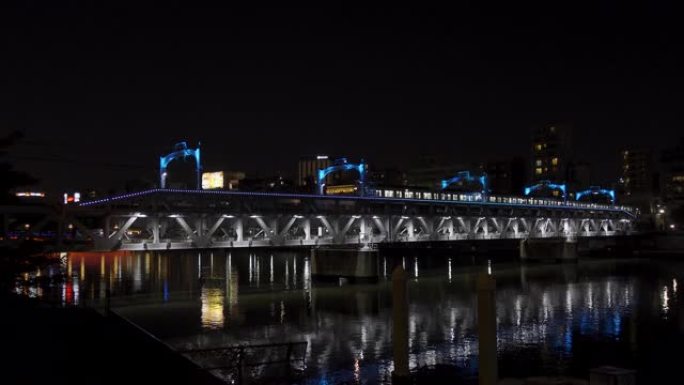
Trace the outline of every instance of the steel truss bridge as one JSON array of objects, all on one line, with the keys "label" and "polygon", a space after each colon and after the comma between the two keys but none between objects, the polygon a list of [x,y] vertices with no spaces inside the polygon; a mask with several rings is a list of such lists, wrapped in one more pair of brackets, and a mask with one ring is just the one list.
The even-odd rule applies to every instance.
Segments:
[{"label": "steel truss bridge", "polygon": [[73,229],[73,238],[83,239],[91,250],[162,250],[175,249],[320,246],[333,245],[357,245],[364,248],[393,243],[502,239],[607,237],[634,233],[635,214],[629,209],[621,206],[590,205],[548,200],[490,197],[485,201],[460,200],[456,194],[450,197],[434,195],[429,199],[347,196],[331,196],[306,194],[165,189],[153,189],[140,192],[110,197],[67,207],[61,217],[63,228]]}]

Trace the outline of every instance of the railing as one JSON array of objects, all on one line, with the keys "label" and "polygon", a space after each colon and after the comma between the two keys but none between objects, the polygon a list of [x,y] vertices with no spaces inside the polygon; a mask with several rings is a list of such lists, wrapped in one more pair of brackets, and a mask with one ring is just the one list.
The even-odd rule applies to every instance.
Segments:
[{"label": "railing", "polygon": [[369,194],[376,198],[399,199],[405,199],[423,201],[446,201],[475,202],[501,204],[516,205],[530,205],[585,209],[621,210],[626,212],[633,213],[634,209],[631,207],[620,205],[612,205],[573,201],[569,201],[558,199],[526,197],[502,196],[485,196],[480,193],[462,193],[413,191],[406,189],[402,190],[388,189],[370,189]]},{"label": "railing", "polygon": [[[225,380],[239,384],[245,383],[248,368],[261,367],[267,367],[275,365],[284,365],[285,372],[277,375],[292,376],[296,371],[300,372],[304,369],[305,361],[305,353],[308,345],[306,341],[264,344],[241,345],[201,349],[178,350],[178,353],[183,354],[200,367]],[[293,364],[299,364],[299,367],[293,368]],[[278,353],[273,357],[273,352]]]}]

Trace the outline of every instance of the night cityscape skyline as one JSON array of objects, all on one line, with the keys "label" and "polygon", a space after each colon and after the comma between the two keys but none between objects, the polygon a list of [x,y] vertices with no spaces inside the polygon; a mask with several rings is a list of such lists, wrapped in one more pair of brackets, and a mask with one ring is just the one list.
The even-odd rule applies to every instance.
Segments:
[{"label": "night cityscape skyline", "polygon": [[[681,95],[679,39],[667,7],[653,5],[646,9],[615,8],[605,3],[591,13],[578,6],[559,11],[548,7],[519,6],[490,10],[471,5],[456,13],[427,8],[357,9],[332,5],[297,9],[240,7],[223,9],[128,9],[67,7],[44,8],[28,5],[10,8],[4,25],[9,56],[1,64],[9,84],[1,92],[0,122],[4,130],[22,129],[27,139],[12,152],[18,167],[38,176],[46,184],[75,189],[85,182],[103,190],[123,184],[132,175],[154,175],[155,158],[178,140],[203,141],[207,167],[245,171],[252,175],[293,174],[297,157],[322,153],[365,159],[381,167],[409,168],[425,154],[456,163],[528,156],[532,131],[553,122],[573,124],[577,157],[592,164],[599,183],[610,183],[619,173],[619,150],[636,146],[660,150],[679,140],[682,123],[675,102]],[[183,20],[180,29],[170,20]],[[551,17],[536,17],[548,10]],[[81,157],[89,160],[74,167]],[[98,166],[109,170],[105,177]]]}]

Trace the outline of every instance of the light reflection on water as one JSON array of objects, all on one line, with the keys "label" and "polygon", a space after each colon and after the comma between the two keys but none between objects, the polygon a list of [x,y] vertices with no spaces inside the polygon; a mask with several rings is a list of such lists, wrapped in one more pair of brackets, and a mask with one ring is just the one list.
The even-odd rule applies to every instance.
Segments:
[{"label": "light reflection on water", "polygon": [[[184,349],[255,343],[306,341],[306,375],[312,383],[352,381],[367,383],[385,382],[392,370],[391,347],[391,297],[389,282],[382,278],[378,284],[336,285],[312,283],[309,253],[242,253],[215,251],[210,253],[157,253],[69,254],[61,268],[67,279],[51,286],[19,284],[16,292],[33,297],[56,296],[64,305],[96,304],[109,286],[116,311],[172,345]],[[466,373],[477,373],[476,300],[474,293],[475,273],[491,269],[497,281],[498,348],[503,375],[528,375],[577,373],[582,351],[589,340],[596,344],[612,341],[634,345],[634,327],[639,304],[644,311],[639,317],[656,317],[649,322],[665,322],[678,314],[677,279],[674,272],[665,272],[646,262],[635,261],[582,263],[577,265],[530,266],[484,264],[476,267],[459,265],[457,257],[411,257],[408,264],[411,268],[409,319],[410,368],[444,364],[456,365]],[[406,257],[381,259],[383,273],[397,265],[407,265]],[[27,282],[34,276],[56,276],[61,272],[52,268],[24,277]],[[651,271],[654,276],[644,275],[643,270]]]}]

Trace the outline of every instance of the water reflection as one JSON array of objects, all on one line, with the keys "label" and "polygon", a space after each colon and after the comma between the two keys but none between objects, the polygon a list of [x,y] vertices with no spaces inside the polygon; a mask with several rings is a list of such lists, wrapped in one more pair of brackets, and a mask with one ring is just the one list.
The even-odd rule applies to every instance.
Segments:
[{"label": "water reflection", "polygon": [[[172,345],[183,349],[248,343],[306,341],[306,375],[314,381],[380,383],[391,372],[391,301],[390,282],[382,279],[378,284],[338,286],[312,283],[309,255],[290,252],[252,253],[215,251],[210,253],[76,253],[67,255],[62,266],[26,275],[16,289],[17,293],[35,297],[55,295],[64,305],[78,305],[86,297],[92,303],[104,297],[107,288],[111,290],[114,309]],[[626,262],[622,271],[606,261],[576,265],[536,266],[500,266],[493,272],[497,279],[498,348],[503,370],[519,375],[559,374],[558,370],[585,370],[586,360],[580,357],[587,339],[599,343],[627,342],[636,351],[638,323],[657,315],[650,323],[671,321],[680,314],[677,292],[678,275],[674,271],[639,262]],[[409,319],[410,366],[414,368],[427,365],[451,364],[473,373],[477,371],[476,299],[474,295],[475,274],[492,266],[485,260],[477,267],[464,267],[456,257],[413,258],[411,269]],[[36,277],[58,277],[63,272],[65,279],[56,283],[57,291],[29,283]],[[382,257],[383,274],[393,266],[406,263],[406,257]]]}]

